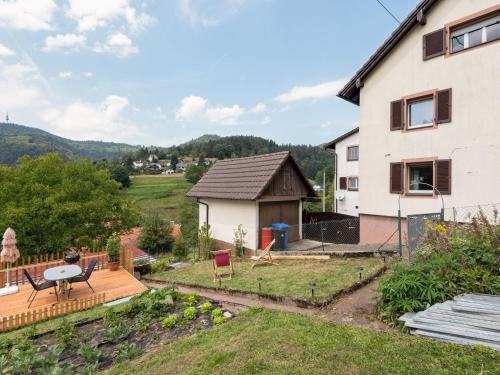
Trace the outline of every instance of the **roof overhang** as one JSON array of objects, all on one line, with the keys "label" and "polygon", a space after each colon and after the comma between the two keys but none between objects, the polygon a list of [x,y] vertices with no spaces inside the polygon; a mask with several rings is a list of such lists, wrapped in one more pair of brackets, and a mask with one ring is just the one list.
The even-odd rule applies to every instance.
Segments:
[{"label": "roof overhang", "polygon": [[384,42],[360,69],[355,74],[337,95],[339,97],[358,106],[360,103],[360,90],[363,85],[363,81],[370,73],[392,50],[396,46],[400,40],[404,38],[416,23],[425,23],[425,15],[438,0],[422,0],[417,6],[388,38]]},{"label": "roof overhang", "polygon": [[357,127],[343,134],[332,141],[328,143],[323,146],[324,149],[335,149],[335,145],[339,142],[349,137],[350,136],[359,132],[359,127]]}]

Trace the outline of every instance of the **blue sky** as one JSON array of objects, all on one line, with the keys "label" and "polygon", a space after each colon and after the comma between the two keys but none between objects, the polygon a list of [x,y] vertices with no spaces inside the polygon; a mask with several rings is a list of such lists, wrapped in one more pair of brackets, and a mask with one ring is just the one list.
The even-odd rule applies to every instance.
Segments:
[{"label": "blue sky", "polygon": [[[80,140],[91,139],[164,146],[180,143],[207,133],[223,135],[250,134],[272,139],[280,143],[321,144],[356,126],[358,119],[357,107],[337,98],[335,94],[398,25],[374,0],[111,0],[0,0],[0,115],[9,112],[12,122],[38,127],[62,136]],[[384,4],[402,20],[416,6],[417,0],[383,0]]]}]

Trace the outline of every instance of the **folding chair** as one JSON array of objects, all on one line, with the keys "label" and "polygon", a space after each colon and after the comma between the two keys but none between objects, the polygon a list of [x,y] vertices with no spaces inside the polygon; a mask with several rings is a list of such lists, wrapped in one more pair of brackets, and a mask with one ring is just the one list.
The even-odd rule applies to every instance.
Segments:
[{"label": "folding chair", "polygon": [[[229,277],[229,281],[234,273],[233,265],[231,259],[231,250],[220,250],[218,251],[214,251],[211,253],[213,257],[213,270],[214,282],[222,277]],[[228,267],[227,272],[219,272],[219,268],[223,267]]]},{"label": "folding chair", "polygon": [[278,263],[274,262],[271,255],[271,249],[275,242],[275,240],[273,240],[265,249],[261,251],[260,255],[256,256],[253,256],[249,259],[253,262],[251,266],[252,270],[258,263],[268,263],[274,265],[278,265]]}]

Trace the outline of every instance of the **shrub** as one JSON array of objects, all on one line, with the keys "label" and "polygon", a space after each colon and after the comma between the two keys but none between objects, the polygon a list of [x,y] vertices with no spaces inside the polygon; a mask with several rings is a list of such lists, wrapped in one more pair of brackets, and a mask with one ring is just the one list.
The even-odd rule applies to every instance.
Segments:
[{"label": "shrub", "polygon": [[187,249],[186,242],[182,239],[180,238],[175,242],[172,250],[172,254],[175,259],[178,260],[186,258],[187,254]]},{"label": "shrub", "polygon": [[489,223],[481,213],[470,224],[446,225],[442,223],[428,223],[424,240],[412,265],[401,263],[396,266],[393,273],[382,279],[379,290],[383,293],[379,306],[382,318],[393,321],[400,315],[407,312],[424,310],[429,306],[450,299],[461,293],[477,293],[500,294],[500,271],[498,267],[500,263],[500,254],[498,250],[500,243],[499,238],[500,228]]},{"label": "shrub", "polygon": [[166,318],[161,321],[161,323],[164,328],[168,328],[170,329],[174,327],[177,323],[179,319],[179,316],[176,314],[171,314]]},{"label": "shrub", "polygon": [[211,311],[212,307],[212,306],[211,302],[208,301],[200,305],[200,311],[203,313],[207,313]]},{"label": "shrub", "polygon": [[120,257],[121,241],[119,237],[115,234],[114,234],[108,238],[106,242],[106,249],[109,261],[112,262],[118,262]]},{"label": "shrub", "polygon": [[210,225],[205,224],[198,230],[198,235],[199,258],[205,260],[210,258],[210,253],[215,250],[215,240],[212,236],[211,230],[210,229]]},{"label": "shrub", "polygon": [[244,252],[245,237],[248,231],[243,228],[242,224],[239,224],[237,228],[235,229],[234,230],[234,237],[233,241],[235,248],[237,257],[238,256],[239,257],[243,256]]},{"label": "shrub", "polygon": [[162,272],[164,271],[169,267],[170,263],[170,259],[166,258],[157,258],[156,262],[152,263],[151,266],[151,271],[154,273],[158,272]]},{"label": "shrub", "polygon": [[156,212],[146,217],[142,226],[140,234],[138,238],[138,247],[143,250],[150,252],[158,252],[163,251],[165,247],[173,242],[172,231],[172,226],[170,223],[166,223]]},{"label": "shrub", "polygon": [[190,306],[185,309],[183,313],[184,318],[188,320],[194,320],[196,317],[197,312],[195,307],[194,306]]}]

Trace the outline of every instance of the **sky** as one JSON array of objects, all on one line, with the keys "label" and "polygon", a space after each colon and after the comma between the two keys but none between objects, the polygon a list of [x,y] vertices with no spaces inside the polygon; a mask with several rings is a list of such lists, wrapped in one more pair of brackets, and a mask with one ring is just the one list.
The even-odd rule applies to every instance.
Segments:
[{"label": "sky", "polygon": [[[336,97],[338,91],[398,25],[375,0],[29,0],[0,0],[0,114],[2,121],[7,111],[11,122],[36,127],[74,140],[101,140],[146,145],[167,146],[181,143],[205,134],[262,136],[280,143],[305,144],[323,144],[358,125],[358,107]],[[417,0],[382,0],[400,21],[416,6]]]}]

